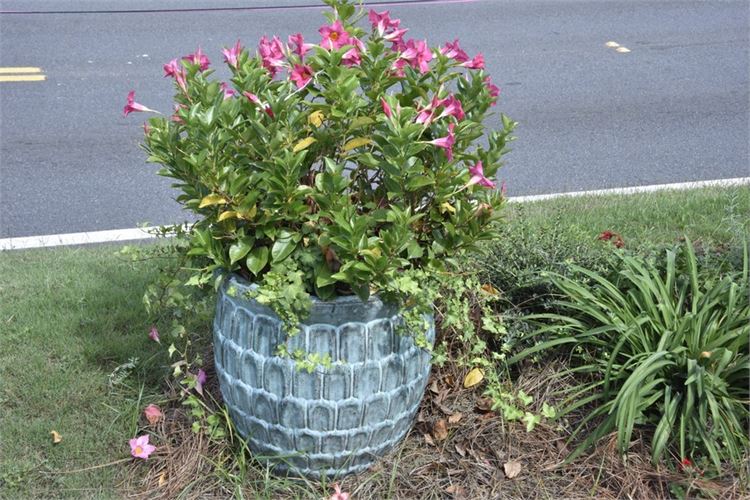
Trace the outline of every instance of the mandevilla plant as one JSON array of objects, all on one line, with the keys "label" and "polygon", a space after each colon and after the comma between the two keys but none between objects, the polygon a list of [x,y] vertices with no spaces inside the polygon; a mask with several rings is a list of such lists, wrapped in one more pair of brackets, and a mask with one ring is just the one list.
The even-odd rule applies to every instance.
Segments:
[{"label": "mandevilla plant", "polygon": [[[400,307],[400,322],[418,347],[433,348],[427,338],[429,313],[452,338],[432,351],[433,362],[440,364],[451,354],[457,365],[470,369],[471,387],[485,381],[485,392],[508,420],[523,420],[530,431],[542,418],[527,410],[533,398],[510,392],[503,370],[506,353],[502,320],[492,309],[500,294],[489,285],[482,285],[465,257],[480,250],[480,243],[497,238],[504,192],[493,181],[517,123],[501,114],[499,131],[484,128],[500,92],[484,72],[484,56],[469,57],[456,40],[431,49],[424,40],[408,39],[401,23],[387,12],[363,11],[346,0],[324,0],[331,8],[317,44],[308,43],[299,32],[286,39],[262,37],[255,54],[238,43],[222,51],[232,77],[228,83],[213,80],[208,57],[200,50],[164,65],[165,76],[175,80],[175,109],[171,117],[151,118],[144,127],[148,161],[161,164],[160,174],[175,179],[179,202],[199,216],[191,227],[176,226],[180,267],[145,294],[150,313],[173,315],[169,353],[182,358],[172,364],[174,374],[188,391],[196,387],[195,369],[203,364],[183,319],[203,307],[191,308],[192,293],[180,291],[181,285],[217,285],[232,272],[252,283],[249,297],[275,311],[289,334],[276,346],[275,355],[293,356],[300,379],[315,372],[328,377],[347,357],[331,358],[330,353],[307,352],[289,342],[311,309],[313,295],[323,301],[351,294],[364,300],[374,293]],[[124,112],[154,111],[136,102],[131,91]],[[216,422],[204,421],[213,436]],[[545,406],[543,415],[549,417],[554,410]],[[235,286],[219,292],[234,295]]]},{"label": "mandevilla plant", "polygon": [[[261,38],[256,55],[237,44],[222,51],[233,78],[229,83],[212,80],[209,59],[200,51],[164,65],[165,75],[175,79],[175,113],[170,117],[152,117],[144,127],[148,160],[163,165],[160,174],[177,180],[180,203],[200,217],[192,229],[190,256],[206,259],[200,267],[201,282],[208,282],[216,269],[238,273],[260,285],[257,300],[269,302],[267,294],[275,295],[273,304],[283,318],[293,323],[310,293],[324,299],[342,294],[399,293],[397,280],[415,269],[444,274],[460,270],[460,255],[476,249],[478,242],[493,238],[503,199],[493,180],[516,123],[502,115],[502,130],[486,133],[484,123],[500,92],[483,70],[483,55],[470,58],[454,40],[432,50],[425,41],[405,38],[407,30],[385,12],[370,11],[368,31],[356,25],[366,14],[345,0],[325,0],[332,8],[317,44],[306,43],[301,34],[291,35],[285,44],[279,37]],[[132,92],[124,112],[151,110],[135,102]]]}]

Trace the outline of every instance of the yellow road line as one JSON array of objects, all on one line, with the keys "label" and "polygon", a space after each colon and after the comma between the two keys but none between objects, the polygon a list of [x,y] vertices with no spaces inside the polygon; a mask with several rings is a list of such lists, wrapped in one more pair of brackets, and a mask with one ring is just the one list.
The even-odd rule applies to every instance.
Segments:
[{"label": "yellow road line", "polygon": [[23,82],[42,81],[46,80],[46,75],[0,75],[0,82]]},{"label": "yellow road line", "polygon": [[0,74],[4,74],[35,73],[40,73],[41,69],[37,67],[0,67]]}]

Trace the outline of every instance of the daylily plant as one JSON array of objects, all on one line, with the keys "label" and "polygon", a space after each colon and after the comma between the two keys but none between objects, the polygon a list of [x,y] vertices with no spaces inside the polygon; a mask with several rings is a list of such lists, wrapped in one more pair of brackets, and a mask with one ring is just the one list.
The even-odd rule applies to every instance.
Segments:
[{"label": "daylily plant", "polygon": [[[493,239],[503,200],[494,180],[516,123],[501,114],[496,131],[484,127],[498,98],[500,89],[491,82],[481,53],[470,55],[454,39],[432,47],[427,40],[408,38],[406,28],[387,11],[358,10],[347,0],[325,0],[332,9],[314,41],[299,34],[264,35],[252,50],[244,47],[241,41],[221,51],[232,78],[224,83],[213,78],[209,59],[199,47],[193,54],[173,59],[164,66],[165,75],[175,80],[175,108],[173,116],[149,119],[145,145],[150,161],[163,165],[160,174],[173,178],[181,192],[177,200],[200,216],[191,231],[191,253],[206,282],[215,269],[237,272],[263,286],[274,280],[324,298],[356,292],[362,298],[388,289],[412,269],[444,274],[452,269],[461,253],[475,250],[479,241]],[[124,113],[151,110],[135,102],[132,92]]]}]

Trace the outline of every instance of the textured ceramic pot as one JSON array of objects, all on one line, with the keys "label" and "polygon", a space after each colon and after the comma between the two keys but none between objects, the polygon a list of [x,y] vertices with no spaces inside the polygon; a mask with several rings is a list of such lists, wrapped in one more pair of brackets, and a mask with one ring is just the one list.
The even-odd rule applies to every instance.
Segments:
[{"label": "textured ceramic pot", "polygon": [[[277,315],[270,309],[246,297],[246,292],[254,286],[234,275],[220,289],[214,323],[215,362],[224,401],[239,432],[246,438],[252,451],[272,463],[276,472],[315,477],[351,474],[365,469],[403,438],[409,430],[425,389],[430,370],[430,353],[415,346],[410,336],[400,335],[395,331],[400,319],[396,310],[375,297],[364,303],[356,297],[341,297],[331,301],[314,300],[311,313],[296,336],[288,338]],[[335,364],[329,369],[319,368],[312,373],[297,369],[293,360],[274,355],[276,346],[286,341],[291,352],[297,348],[329,355]],[[434,342],[434,327],[430,317],[429,341]]]}]

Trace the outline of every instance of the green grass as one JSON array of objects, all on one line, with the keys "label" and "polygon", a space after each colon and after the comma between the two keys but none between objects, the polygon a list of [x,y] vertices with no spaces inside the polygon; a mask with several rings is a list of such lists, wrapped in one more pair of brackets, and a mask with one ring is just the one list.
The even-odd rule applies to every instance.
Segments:
[{"label": "green grass", "polygon": [[514,304],[522,304],[548,292],[544,284],[533,283],[539,271],[564,271],[563,262],[572,262],[596,271],[605,272],[612,267],[613,245],[597,240],[602,231],[612,231],[622,236],[625,250],[659,259],[665,248],[673,246],[686,236],[693,241],[701,258],[709,268],[720,270],[739,269],[742,261],[742,241],[750,235],[750,187],[725,189],[714,188],[686,191],[673,191],[647,194],[567,198],[522,204],[512,203],[507,206],[507,222],[499,239],[486,245],[489,253],[479,264],[488,279]]},{"label": "green grass", "polygon": [[525,225],[531,228],[542,228],[552,221],[566,232],[572,233],[579,232],[592,238],[606,230],[614,231],[621,234],[627,246],[638,248],[651,245],[671,244],[684,234],[707,245],[720,246],[734,242],[750,233],[750,188],[746,187],[730,188],[713,188],[685,191],[676,191],[631,195],[562,198],[527,204],[510,204],[509,221],[514,222],[523,217]]},{"label": "green grass", "polygon": [[[141,301],[144,288],[155,277],[153,267],[143,263],[135,265],[115,256],[115,248],[106,247],[5,252],[0,255],[0,431],[0,496],[46,497],[53,495],[88,497],[118,496],[115,488],[124,467],[103,467],[79,473],[66,474],[61,472],[99,465],[127,457],[130,452],[126,441],[134,435],[142,398],[152,400],[159,391],[155,380],[145,369],[154,363],[145,362],[160,350],[147,339],[148,326]],[[110,387],[109,377],[116,367],[127,362],[132,357],[139,357],[138,370],[121,384]],[[50,434],[53,429],[61,434],[63,442],[53,445]]]},{"label": "green grass", "polygon": [[[164,357],[162,350],[147,339],[149,324],[141,300],[145,288],[158,274],[154,262],[130,262],[115,255],[116,246],[0,252],[0,450],[0,497],[122,497],[118,485],[125,479],[127,462],[78,472],[67,473],[129,458],[128,438],[134,437],[140,410],[149,402],[158,402]],[[708,248],[727,253],[750,232],[750,187],[615,197],[565,199],[508,207],[508,224],[502,239],[493,243],[494,257],[482,263],[508,284],[530,270],[547,268],[559,260],[603,262],[603,255],[612,250],[595,239],[604,229],[621,233],[628,248],[646,252],[656,246],[674,243],[684,234]],[[110,388],[110,373],[133,357],[139,358],[134,374]],[[49,431],[59,431],[64,441],[53,446]]]}]

